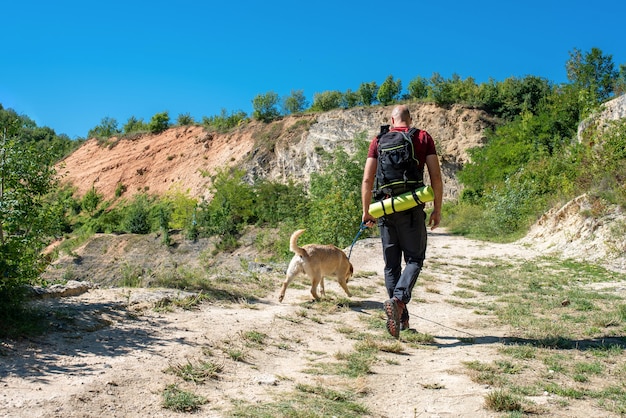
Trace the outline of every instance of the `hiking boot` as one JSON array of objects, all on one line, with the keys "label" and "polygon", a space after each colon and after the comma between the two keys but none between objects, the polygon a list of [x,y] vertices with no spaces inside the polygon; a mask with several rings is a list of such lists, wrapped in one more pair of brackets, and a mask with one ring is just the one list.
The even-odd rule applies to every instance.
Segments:
[{"label": "hiking boot", "polygon": [[409,320],[404,320],[400,322],[400,331],[405,331],[410,329],[409,322]]},{"label": "hiking boot", "polygon": [[395,338],[399,338],[400,328],[400,315],[405,306],[400,306],[400,304],[405,305],[395,297],[384,302],[384,307],[387,318],[386,326],[389,333]]}]

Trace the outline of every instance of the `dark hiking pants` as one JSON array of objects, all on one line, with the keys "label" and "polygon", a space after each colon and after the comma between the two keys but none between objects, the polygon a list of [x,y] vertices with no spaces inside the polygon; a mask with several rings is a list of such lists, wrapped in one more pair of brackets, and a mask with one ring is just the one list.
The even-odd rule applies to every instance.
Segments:
[{"label": "dark hiking pants", "polygon": [[[379,218],[378,225],[380,230],[385,266],[384,270],[385,284],[390,298],[395,296],[406,304],[411,300],[412,291],[423,265],[427,243],[426,218],[423,204],[409,210],[392,214]],[[408,320],[408,312],[406,309],[402,314],[401,320]],[[405,269],[402,271],[402,260],[404,256]]]}]

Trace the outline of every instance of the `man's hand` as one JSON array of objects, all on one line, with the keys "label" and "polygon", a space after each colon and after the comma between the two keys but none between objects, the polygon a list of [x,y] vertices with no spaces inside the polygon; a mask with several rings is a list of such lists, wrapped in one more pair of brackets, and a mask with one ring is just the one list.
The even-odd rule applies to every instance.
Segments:
[{"label": "man's hand", "polygon": [[376,223],[376,218],[375,218],[368,213],[364,213],[362,217],[362,221],[365,226],[369,228],[375,225]]},{"label": "man's hand", "polygon": [[441,220],[441,213],[438,211],[433,211],[430,216],[428,226],[430,226],[432,230],[436,229],[439,225]]}]

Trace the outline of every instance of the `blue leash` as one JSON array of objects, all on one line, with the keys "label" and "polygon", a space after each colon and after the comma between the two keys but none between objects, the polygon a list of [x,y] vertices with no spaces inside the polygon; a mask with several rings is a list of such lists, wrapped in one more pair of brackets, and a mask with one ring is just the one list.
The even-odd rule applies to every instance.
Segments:
[{"label": "blue leash", "polygon": [[350,259],[351,253],[354,246],[357,240],[360,235],[367,227],[364,222],[361,222],[359,230],[354,239],[350,248],[348,259]]}]

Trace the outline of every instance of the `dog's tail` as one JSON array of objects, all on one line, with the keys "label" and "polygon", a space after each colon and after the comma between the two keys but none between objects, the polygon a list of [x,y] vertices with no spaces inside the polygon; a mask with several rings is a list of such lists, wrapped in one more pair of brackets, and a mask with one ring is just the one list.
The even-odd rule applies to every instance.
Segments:
[{"label": "dog's tail", "polygon": [[298,246],[297,242],[300,235],[302,235],[305,231],[305,229],[299,229],[301,230],[297,230],[291,235],[290,242],[290,251],[291,251],[300,256],[305,256],[307,255],[306,251],[302,248]]}]

